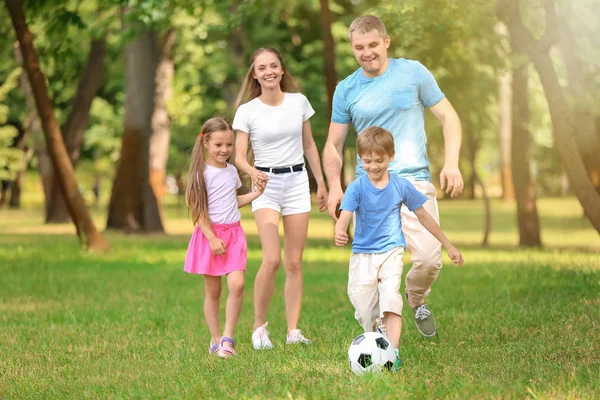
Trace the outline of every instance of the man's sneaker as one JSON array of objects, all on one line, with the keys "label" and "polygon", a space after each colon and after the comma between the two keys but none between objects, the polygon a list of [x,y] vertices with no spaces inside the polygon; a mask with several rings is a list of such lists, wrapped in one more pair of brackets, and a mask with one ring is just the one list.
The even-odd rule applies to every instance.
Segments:
[{"label": "man's sneaker", "polygon": [[269,322],[266,322],[265,324],[255,329],[252,335],[252,343],[255,350],[259,350],[272,349],[273,345],[269,338],[269,333],[266,328]]},{"label": "man's sneaker", "polygon": [[312,343],[312,341],[308,339],[303,335],[299,329],[295,329],[290,331],[287,335],[286,340],[286,344],[295,344],[299,343],[303,344],[307,344],[307,345]]},{"label": "man's sneaker", "polygon": [[432,337],[436,335],[436,325],[434,317],[431,313],[426,304],[422,304],[414,310],[415,321],[417,329],[423,336],[428,337]]}]

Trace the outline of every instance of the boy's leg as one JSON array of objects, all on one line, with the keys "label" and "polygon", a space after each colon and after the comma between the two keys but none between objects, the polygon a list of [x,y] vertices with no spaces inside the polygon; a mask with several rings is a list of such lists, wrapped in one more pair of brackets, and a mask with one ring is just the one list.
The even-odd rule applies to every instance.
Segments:
[{"label": "boy's leg", "polygon": [[372,261],[373,254],[353,253],[350,259],[349,268],[348,293],[349,298],[355,309],[355,317],[365,332],[372,331],[375,320],[379,314],[379,300],[377,286],[377,272]]},{"label": "boy's leg", "polygon": [[[408,303],[415,313],[416,322],[419,330],[424,336],[432,336],[436,334],[435,321],[429,310],[419,310],[425,304],[425,300],[431,291],[431,287],[437,278],[442,266],[442,248],[441,243],[422,226],[415,214],[409,211],[406,207],[402,207],[401,213],[402,219],[402,229],[406,239],[408,249],[413,264],[406,276],[406,292]],[[435,188],[431,182],[425,181],[417,181],[413,183],[417,189],[427,196],[428,200],[423,206],[428,212],[439,224],[439,213],[435,193]]]},{"label": "boy's leg", "polygon": [[385,253],[385,258],[379,260],[381,263],[379,267],[378,280],[378,290],[380,309],[380,316],[382,316],[387,332],[387,336],[396,350],[399,347],[402,323],[401,317],[403,302],[400,292],[401,280],[403,268],[402,258],[405,250],[401,247]]}]

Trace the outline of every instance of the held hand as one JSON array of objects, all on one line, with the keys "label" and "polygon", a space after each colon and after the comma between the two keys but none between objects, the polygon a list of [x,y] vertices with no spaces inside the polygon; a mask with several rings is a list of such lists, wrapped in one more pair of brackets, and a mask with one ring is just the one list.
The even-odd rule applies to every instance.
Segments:
[{"label": "held hand", "polygon": [[226,250],[224,241],[218,238],[219,237],[215,237],[209,241],[210,246],[211,250],[214,255],[224,255]]},{"label": "held hand", "polygon": [[253,169],[253,170],[250,176],[252,180],[252,190],[255,191],[260,188],[263,192],[268,180],[268,176],[263,172],[256,169]]},{"label": "held hand", "polygon": [[448,248],[447,252],[449,257],[454,264],[458,267],[462,266],[464,262],[464,261],[463,257],[459,250],[452,246],[452,247]]},{"label": "held hand", "polygon": [[442,170],[440,174],[440,181],[441,189],[450,194],[452,198],[456,197],[463,192],[464,184],[462,176],[460,171],[458,167],[451,166],[445,165]]},{"label": "held hand", "polygon": [[324,212],[327,208],[328,194],[326,187],[324,183],[323,183],[319,185],[318,186],[317,191],[317,195],[319,210],[320,212]]},{"label": "held hand", "polygon": [[339,220],[336,214],[337,208],[340,204],[343,197],[343,191],[340,189],[330,188],[329,195],[328,197],[327,206],[329,214],[334,221]]},{"label": "held hand", "polygon": [[334,242],[336,246],[341,247],[348,243],[349,238],[347,233],[343,231],[339,232],[336,231],[335,234],[334,238]]}]

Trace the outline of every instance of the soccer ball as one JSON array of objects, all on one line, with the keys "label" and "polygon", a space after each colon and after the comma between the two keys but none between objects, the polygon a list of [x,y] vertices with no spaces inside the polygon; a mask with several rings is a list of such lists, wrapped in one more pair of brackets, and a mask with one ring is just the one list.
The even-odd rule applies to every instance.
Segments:
[{"label": "soccer ball", "polygon": [[352,342],[348,351],[348,358],[351,370],[357,375],[365,373],[379,372],[383,370],[392,370],[396,357],[395,351],[388,339],[378,332],[365,332],[355,338]]}]

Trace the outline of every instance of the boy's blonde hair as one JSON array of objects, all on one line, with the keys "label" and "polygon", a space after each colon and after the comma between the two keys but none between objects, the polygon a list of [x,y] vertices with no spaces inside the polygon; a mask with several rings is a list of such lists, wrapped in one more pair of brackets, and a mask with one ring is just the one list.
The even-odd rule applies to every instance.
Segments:
[{"label": "boy's blonde hair", "polygon": [[373,153],[382,154],[386,154],[390,157],[395,156],[394,138],[390,131],[380,127],[372,126],[363,130],[357,137],[356,143],[357,145],[357,151],[360,158],[364,154]]},{"label": "boy's blonde hair", "polygon": [[388,34],[385,25],[382,20],[375,16],[371,15],[365,15],[357,18],[352,22],[349,28],[348,33],[349,40],[352,41],[352,33],[356,31],[357,33],[361,34],[365,34],[370,32],[376,30],[383,39],[387,38]]}]

